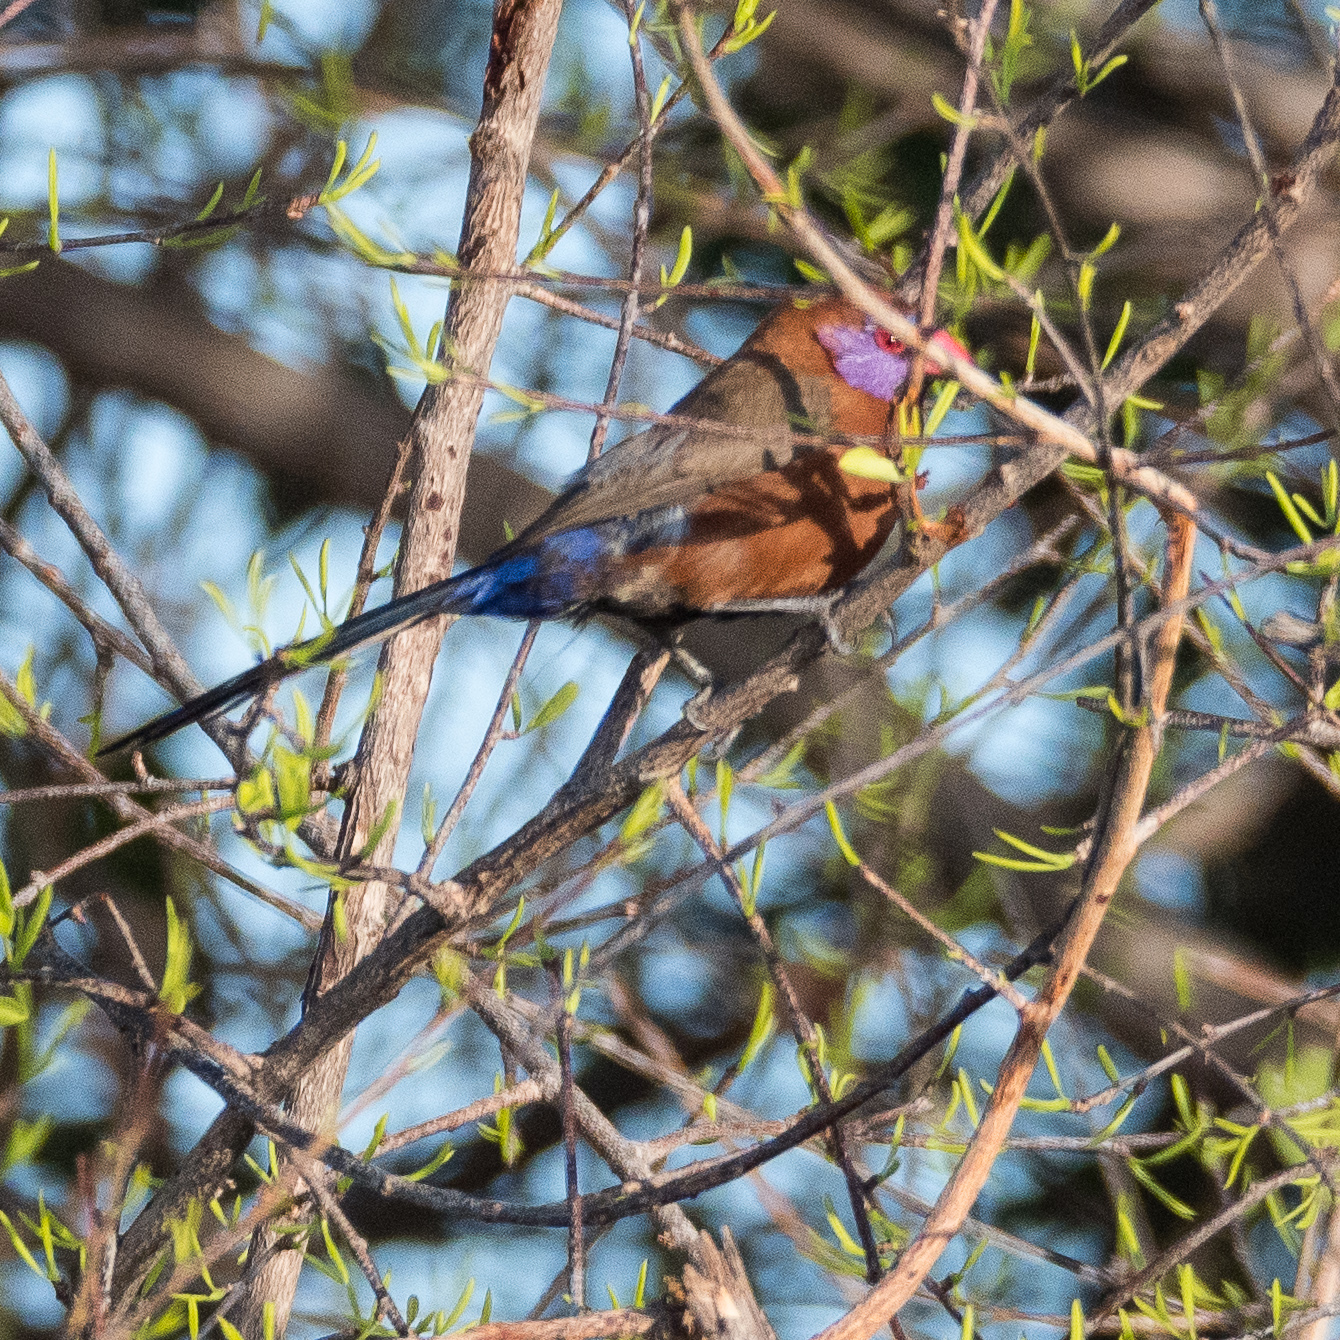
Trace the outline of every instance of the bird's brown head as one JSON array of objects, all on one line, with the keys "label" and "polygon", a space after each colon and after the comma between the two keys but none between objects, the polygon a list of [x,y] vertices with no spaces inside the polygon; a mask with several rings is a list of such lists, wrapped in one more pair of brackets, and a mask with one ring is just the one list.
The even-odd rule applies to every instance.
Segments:
[{"label": "bird's brown head", "polygon": [[[907,387],[914,353],[847,300],[835,297],[780,308],[755,333],[746,347],[778,357],[793,373],[833,379],[835,402],[847,402],[848,412],[868,419],[872,401],[880,402],[885,409],[899,400]],[[946,331],[939,330],[930,337],[931,348],[969,359],[970,353]],[[926,363],[927,375],[938,376],[944,370],[931,354]]]}]

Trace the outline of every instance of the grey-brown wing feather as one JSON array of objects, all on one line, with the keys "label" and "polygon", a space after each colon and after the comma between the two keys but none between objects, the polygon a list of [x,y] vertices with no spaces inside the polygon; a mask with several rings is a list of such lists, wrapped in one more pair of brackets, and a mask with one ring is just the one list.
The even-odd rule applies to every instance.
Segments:
[{"label": "grey-brown wing feather", "polygon": [[639,511],[666,506],[688,506],[698,498],[736,480],[783,467],[808,446],[795,440],[795,433],[823,434],[830,424],[828,391],[823,379],[807,375],[795,376],[771,355],[746,352],[716,369],[672,409],[673,414],[728,424],[744,431],[733,433],[660,424],[621,442],[579,472],[549,508],[513,542],[518,547],[544,536],[626,516],[634,499]]}]

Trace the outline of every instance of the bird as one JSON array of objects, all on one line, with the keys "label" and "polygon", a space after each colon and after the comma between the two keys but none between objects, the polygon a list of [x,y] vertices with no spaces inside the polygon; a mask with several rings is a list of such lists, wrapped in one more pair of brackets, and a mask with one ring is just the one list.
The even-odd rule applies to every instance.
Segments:
[{"label": "bird", "polygon": [[[834,598],[879,552],[906,510],[889,480],[849,472],[841,464],[854,436],[881,439],[896,451],[890,418],[908,386],[914,353],[843,297],[789,300],[768,316],[733,356],[715,368],[673,408],[671,418],[698,423],[661,422],[612,446],[581,469],[538,519],[476,567],[360,614],[315,638],[297,643],[99,749],[100,755],[136,749],[251,700],[294,673],[338,659],[425,620],[442,615],[492,615],[524,620],[583,620],[600,613],[629,621],[663,641],[692,619],[787,611],[824,618]],[[969,358],[968,351],[947,330],[936,330],[927,340],[926,368],[931,378],[941,374],[935,351]],[[913,485],[910,508],[919,519]]]}]

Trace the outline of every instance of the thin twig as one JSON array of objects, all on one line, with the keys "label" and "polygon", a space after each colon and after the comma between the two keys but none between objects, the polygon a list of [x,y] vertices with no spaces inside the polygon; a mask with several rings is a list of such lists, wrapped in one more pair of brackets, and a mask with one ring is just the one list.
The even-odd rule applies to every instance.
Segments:
[{"label": "thin twig", "polygon": [[418,866],[416,875],[423,880],[431,880],[432,870],[472,796],[492,753],[503,736],[506,718],[522,672],[540,630],[540,621],[532,620],[528,625],[504,682],[487,729],[466,776]]},{"label": "thin twig", "polygon": [[582,1205],[577,1162],[577,1122],[574,1101],[574,1081],[572,1051],[573,1015],[564,996],[566,984],[557,976],[554,981],[559,998],[556,1034],[560,1071],[559,1106],[563,1132],[565,1187],[570,1218],[567,1228],[568,1242],[568,1295],[572,1305],[580,1312],[585,1310],[585,1250]]},{"label": "thin twig", "polygon": [[[786,1005],[789,1025],[805,1063],[817,1102],[831,1105],[834,1096],[821,1057],[815,1028],[802,1006],[780,954],[763,919],[748,896],[734,868],[723,859],[721,849],[676,777],[665,783],[665,796],[683,828],[715,865],[717,873],[735,901],[760,948],[771,977]],[[867,1279],[874,1284],[883,1273],[862,1179],[856,1171],[840,1126],[835,1123],[830,1130],[831,1151],[846,1180],[852,1211],[866,1257]]]},{"label": "thin twig", "polygon": [[[368,592],[376,574],[378,549],[394,508],[401,498],[405,473],[413,450],[413,439],[407,434],[399,443],[388,482],[376,514],[365,530],[354,586],[345,619],[356,617],[364,609]],[[318,712],[311,753],[320,761],[313,770],[315,783],[329,785],[330,765],[324,754],[329,742],[339,701],[347,679],[347,672],[343,664],[337,664],[329,673]]]},{"label": "thin twig", "polygon": [[453,1112],[418,1123],[386,1137],[378,1147],[376,1156],[381,1157],[421,1140],[456,1130],[464,1126],[487,1119],[504,1108],[520,1107],[544,1100],[544,1088],[536,1079],[527,1079],[494,1094],[489,1095]]},{"label": "thin twig", "polygon": [[100,899],[111,915],[125,943],[137,975],[148,992],[157,993],[158,986],[136,941],[131,929],[111,896],[104,893]]},{"label": "thin twig", "polygon": [[961,962],[984,984],[1006,1000],[1018,1011],[1023,1011],[1028,1003],[1025,997],[997,971],[982,963],[956,940],[937,926],[908,900],[862,861],[856,868],[864,879],[945,949],[951,961]]},{"label": "thin twig", "polygon": [[[968,60],[953,138],[947,159],[937,208],[927,248],[919,311],[919,327],[928,336],[933,332],[940,275],[953,221],[954,206],[959,190],[969,138],[975,124],[975,111],[986,41],[998,0],[982,0],[978,14],[970,26]],[[926,363],[924,351],[918,350],[913,360],[908,383],[907,398],[913,405],[919,401]]]},{"label": "thin twig", "polygon": [[295,1161],[302,1170],[304,1179],[316,1198],[325,1217],[336,1225],[352,1252],[377,1301],[377,1314],[390,1322],[397,1335],[405,1337],[410,1335],[410,1329],[382,1280],[365,1238],[357,1231],[344,1213],[331,1186],[332,1175],[312,1159],[294,1152]]},{"label": "thin twig", "polygon": [[52,885],[144,835],[174,823],[231,809],[234,803],[231,794],[212,796],[152,813],[133,823],[78,851],[48,871],[32,871],[28,882],[14,894],[15,906],[24,906],[33,900],[41,889]]},{"label": "thin twig", "polygon": [[1217,7],[1212,0],[1200,0],[1200,13],[1220,61],[1233,102],[1265,216],[1275,258],[1290,294],[1296,319],[1329,402],[1335,425],[1340,426],[1340,382],[1325,344],[1304,299],[1296,271],[1284,247],[1276,193],[1240,84],[1236,76],[1228,44],[1219,22]]},{"label": "thin twig", "polygon": [[15,805],[79,799],[139,796],[161,794],[177,794],[185,792],[231,791],[238,785],[235,777],[208,779],[150,778],[133,781],[108,781],[88,783],[64,783],[0,791],[0,805]]},{"label": "thin twig", "polygon": [[[629,24],[629,44],[634,84],[634,98],[639,128],[638,140],[639,166],[638,188],[634,208],[627,290],[623,301],[618,332],[603,404],[606,409],[616,404],[634,327],[639,313],[639,294],[652,207],[652,131],[650,102],[642,56],[640,26],[641,10],[634,0],[623,0],[623,8]],[[588,461],[595,460],[602,452],[610,420],[603,411],[597,418],[590,441]]]}]

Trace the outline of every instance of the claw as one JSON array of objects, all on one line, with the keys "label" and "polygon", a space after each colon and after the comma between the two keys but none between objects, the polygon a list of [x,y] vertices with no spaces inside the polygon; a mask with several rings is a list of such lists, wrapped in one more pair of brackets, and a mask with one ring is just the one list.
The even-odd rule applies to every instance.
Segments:
[{"label": "claw", "polygon": [[856,650],[856,644],[845,639],[830,610],[821,616],[820,623],[830,648],[839,656],[849,656]]},{"label": "claw", "polygon": [[706,732],[712,728],[698,716],[698,709],[706,704],[710,699],[714,691],[714,685],[709,682],[701,687],[685,704],[683,710],[683,716],[695,729]]}]

